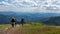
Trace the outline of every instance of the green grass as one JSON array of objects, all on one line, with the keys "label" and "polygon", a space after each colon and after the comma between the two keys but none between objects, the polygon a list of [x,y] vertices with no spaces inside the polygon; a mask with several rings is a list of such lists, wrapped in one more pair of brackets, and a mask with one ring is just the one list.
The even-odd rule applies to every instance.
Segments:
[{"label": "green grass", "polygon": [[[24,24],[23,26],[23,28],[21,24],[20,23],[19,28],[18,32],[22,34],[60,34],[60,26],[57,26],[45,25],[38,23],[32,23],[28,24]],[[0,24],[0,31],[5,28],[10,27],[11,27],[11,24]]]},{"label": "green grass", "polygon": [[11,27],[11,25],[9,24],[0,24],[0,31],[4,29],[5,28]]},{"label": "green grass", "polygon": [[[34,25],[34,24],[32,25],[31,24],[24,24],[24,26],[23,27],[20,25],[19,31],[21,34],[60,34],[60,26],[47,26],[47,25],[43,25],[41,26],[41,24],[40,25],[39,24],[38,25]],[[35,23],[36,24],[36,23]],[[33,25],[34,25],[34,26]]]}]

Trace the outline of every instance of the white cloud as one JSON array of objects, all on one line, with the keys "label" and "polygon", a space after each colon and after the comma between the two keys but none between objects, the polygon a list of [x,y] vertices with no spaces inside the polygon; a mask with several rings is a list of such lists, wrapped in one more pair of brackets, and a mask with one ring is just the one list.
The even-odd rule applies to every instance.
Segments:
[{"label": "white cloud", "polygon": [[1,3],[7,5],[12,5],[7,2],[2,1]]},{"label": "white cloud", "polygon": [[55,11],[60,12],[60,0],[6,0],[1,2],[0,3],[0,11],[6,11],[4,10],[13,11],[21,11],[32,12],[32,11],[35,12],[35,11],[38,12],[36,11],[41,12],[47,12],[45,13],[50,12],[54,12]]}]

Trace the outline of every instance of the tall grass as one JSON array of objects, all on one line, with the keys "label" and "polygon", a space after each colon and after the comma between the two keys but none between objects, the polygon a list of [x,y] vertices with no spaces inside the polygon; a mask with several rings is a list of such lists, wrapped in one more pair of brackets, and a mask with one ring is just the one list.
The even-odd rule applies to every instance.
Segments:
[{"label": "tall grass", "polygon": [[11,25],[9,24],[0,24],[0,31],[6,28],[11,27]]},{"label": "tall grass", "polygon": [[43,25],[39,23],[33,23],[29,24],[24,24],[23,28],[20,24],[19,32],[22,34],[60,34],[60,26],[51,26]]}]

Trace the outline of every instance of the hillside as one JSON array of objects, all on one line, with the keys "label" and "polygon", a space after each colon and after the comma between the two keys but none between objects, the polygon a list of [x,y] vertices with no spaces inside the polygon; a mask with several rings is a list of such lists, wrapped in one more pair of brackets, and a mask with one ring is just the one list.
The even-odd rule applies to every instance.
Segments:
[{"label": "hillside", "polygon": [[52,25],[60,25],[60,16],[55,16],[57,17],[52,17],[41,19],[40,21],[45,24]]},{"label": "hillside", "polygon": [[[0,25],[0,28],[1,30],[0,30],[0,34],[60,34],[60,26],[36,25],[33,26],[33,24],[24,24],[24,26],[23,27],[20,25],[18,27],[12,28],[11,25],[7,24]],[[2,26],[4,26],[3,29]],[[7,25],[9,26],[7,27]],[[2,29],[1,28],[2,28]]]}]

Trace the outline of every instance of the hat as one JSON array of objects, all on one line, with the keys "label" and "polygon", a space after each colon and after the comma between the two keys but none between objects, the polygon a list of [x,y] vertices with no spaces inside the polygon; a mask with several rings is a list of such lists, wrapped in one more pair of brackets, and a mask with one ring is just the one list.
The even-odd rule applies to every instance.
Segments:
[{"label": "hat", "polygon": [[14,16],[12,16],[12,19],[14,19]]}]

